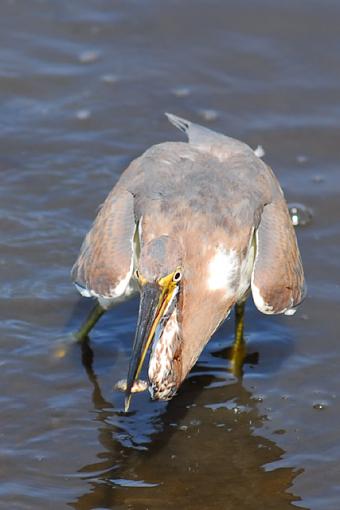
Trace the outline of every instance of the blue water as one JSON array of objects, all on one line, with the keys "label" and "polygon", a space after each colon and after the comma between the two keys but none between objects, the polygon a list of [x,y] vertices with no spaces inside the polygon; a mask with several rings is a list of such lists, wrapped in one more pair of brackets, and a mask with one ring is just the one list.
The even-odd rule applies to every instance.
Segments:
[{"label": "blue water", "polygon": [[[296,507],[325,510],[336,509],[340,503],[339,361],[339,211],[340,37],[338,27],[340,5],[336,2],[292,2],[242,1],[234,5],[218,1],[92,1],[3,0],[0,21],[0,253],[1,309],[0,340],[1,391],[0,442],[0,506],[7,509],[195,509],[288,509]],[[308,298],[294,317],[266,317],[248,305],[246,320],[248,353],[242,382],[228,372],[227,350],[233,339],[233,320],[227,321],[210,342],[176,398],[168,403],[151,402],[147,394],[134,395],[131,413],[123,415],[123,395],[112,391],[114,383],[125,376],[138,312],[138,299],[108,312],[93,332],[90,343],[81,347],[70,342],[70,335],[80,324],[92,304],[77,294],[68,277],[84,236],[100,204],[130,160],[154,143],[181,139],[164,118],[163,111],[173,112],[265,148],[265,160],[275,169],[289,202],[303,203],[314,211],[311,224],[297,229],[308,285]]]}]

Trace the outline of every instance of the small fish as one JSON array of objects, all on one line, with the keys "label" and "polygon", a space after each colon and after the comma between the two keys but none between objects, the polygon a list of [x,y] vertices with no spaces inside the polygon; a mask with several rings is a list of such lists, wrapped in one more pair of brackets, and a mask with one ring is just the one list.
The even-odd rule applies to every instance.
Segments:
[{"label": "small fish", "polygon": [[[148,389],[148,382],[144,380],[140,379],[137,379],[134,383],[131,390],[131,393],[137,393],[145,391]],[[121,379],[115,384],[113,389],[116,390],[120,391],[125,392],[127,387],[127,379]]]}]

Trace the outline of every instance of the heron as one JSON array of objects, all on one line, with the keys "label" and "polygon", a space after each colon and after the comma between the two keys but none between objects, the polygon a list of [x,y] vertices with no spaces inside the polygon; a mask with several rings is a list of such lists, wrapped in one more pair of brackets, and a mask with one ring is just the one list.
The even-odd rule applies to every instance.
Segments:
[{"label": "heron", "polygon": [[292,314],[305,296],[304,274],[296,236],[282,189],[272,170],[250,146],[240,141],[174,115],[166,113],[168,120],[188,137],[186,142],[165,142],[152,146],[131,162],[107,197],[84,240],[72,272],[73,281],[82,296],[96,298],[97,303],[77,335],[78,340],[84,338],[107,309],[140,293],[139,312],[126,383],[125,412],[129,408],[132,391],[149,350],[148,387],[153,399],[172,399],[213,334],[235,307],[235,335],[231,359],[234,365],[244,358],[245,349],[244,330],[244,305],[250,293],[258,310],[265,314]]}]

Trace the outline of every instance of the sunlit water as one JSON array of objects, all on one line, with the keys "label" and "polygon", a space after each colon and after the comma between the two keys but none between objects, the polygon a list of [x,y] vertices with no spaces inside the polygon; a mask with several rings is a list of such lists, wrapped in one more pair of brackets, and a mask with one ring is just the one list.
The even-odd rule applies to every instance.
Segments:
[{"label": "sunlit water", "polygon": [[[334,510],[340,506],[340,450],[339,245],[340,223],[339,192],[340,55],[339,4],[335,2],[292,2],[242,1],[237,3],[189,1],[183,2],[76,0],[72,1],[4,0],[1,5],[0,28],[0,219],[1,337],[0,494],[1,508],[12,509],[206,509],[288,509],[297,506],[308,509]],[[133,301],[105,315],[91,336],[91,343],[81,347],[70,342],[70,333],[78,327],[91,305],[77,295],[68,276],[83,237],[100,204],[128,162],[152,143],[181,139],[162,115],[164,111],[173,112],[265,148],[265,160],[275,168],[290,203],[306,205],[313,213],[310,222],[297,230],[308,282],[308,299],[293,317],[264,317],[249,303],[246,320],[248,353],[242,382],[228,373],[227,350],[232,341],[233,323],[228,320],[211,341],[176,398],[168,403],[152,403],[146,393],[134,396],[130,414],[122,414],[123,396],[112,390],[114,383],[125,376],[139,302]]]}]

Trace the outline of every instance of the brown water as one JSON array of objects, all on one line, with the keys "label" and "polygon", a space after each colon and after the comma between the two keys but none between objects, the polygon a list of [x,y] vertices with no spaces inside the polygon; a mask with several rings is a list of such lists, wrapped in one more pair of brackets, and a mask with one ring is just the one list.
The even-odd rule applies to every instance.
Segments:
[{"label": "brown water", "polygon": [[[340,265],[339,256],[340,212],[339,134],[340,120],[340,2],[331,1],[197,1],[2,0],[0,15],[0,224],[1,338],[0,493],[1,509],[238,509],[308,509],[337,510],[340,506],[340,350],[339,343]],[[91,304],[79,297],[70,282],[69,271],[96,210],[130,159],[153,143],[180,138],[161,113],[170,111],[265,148],[267,160],[277,172],[289,201],[304,203],[315,211],[311,224],[297,230],[309,286],[309,297],[294,317],[266,317],[248,303],[246,332],[249,352],[242,382],[229,375],[226,351],[232,340],[232,321],[228,321],[215,335],[177,397],[169,403],[152,403],[146,393],[135,396],[129,416],[122,413],[122,395],[112,392],[112,385],[126,374],[138,305],[137,299],[105,315],[83,348],[68,341],[69,334],[77,328]]]}]

